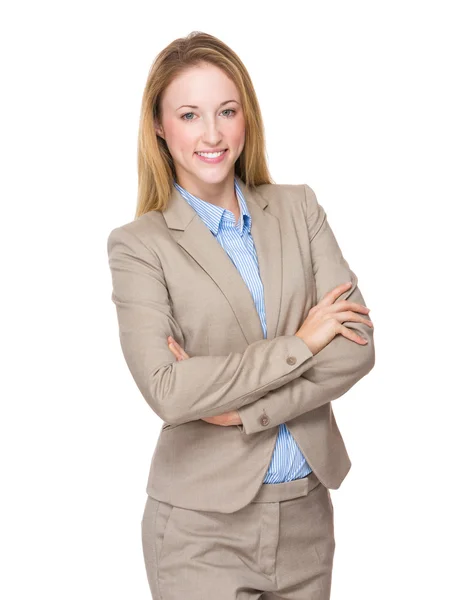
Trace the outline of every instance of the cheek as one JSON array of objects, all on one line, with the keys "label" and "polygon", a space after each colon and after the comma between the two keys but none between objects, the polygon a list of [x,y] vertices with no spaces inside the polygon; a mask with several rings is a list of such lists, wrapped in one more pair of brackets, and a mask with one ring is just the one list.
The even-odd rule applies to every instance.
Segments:
[{"label": "cheek", "polygon": [[235,145],[243,147],[245,139],[245,123],[243,118],[239,119],[234,120],[236,121],[232,124],[231,135],[231,139],[234,141]]},{"label": "cheek", "polygon": [[182,124],[178,123],[173,123],[167,126],[166,132],[167,136],[167,142],[170,149],[177,153],[182,152],[193,151],[194,147],[194,134],[190,132],[188,127],[185,127],[183,123]]}]

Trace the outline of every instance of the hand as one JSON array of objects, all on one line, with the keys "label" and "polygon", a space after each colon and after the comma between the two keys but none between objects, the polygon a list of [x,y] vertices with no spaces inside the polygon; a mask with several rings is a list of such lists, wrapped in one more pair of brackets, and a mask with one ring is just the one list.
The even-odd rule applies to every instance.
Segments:
[{"label": "hand", "polygon": [[357,334],[352,330],[341,324],[345,321],[363,322],[373,329],[372,321],[357,314],[358,313],[369,314],[369,309],[363,305],[345,300],[339,302],[335,302],[337,298],[351,286],[351,281],[335,287],[332,291],[326,293],[316,306],[311,308],[306,319],[301,326],[295,335],[301,338],[306,344],[314,355],[324,348],[337,334],[341,334],[348,339],[362,345],[366,344],[367,340]]},{"label": "hand", "polygon": [[[227,412],[217,416],[203,418],[201,419],[209,423],[222,426],[227,426],[238,425],[242,424],[242,421],[238,411],[234,410],[234,411]],[[178,361],[184,360],[190,357],[179,344],[170,336],[168,336],[168,342],[169,348],[176,357]]]}]

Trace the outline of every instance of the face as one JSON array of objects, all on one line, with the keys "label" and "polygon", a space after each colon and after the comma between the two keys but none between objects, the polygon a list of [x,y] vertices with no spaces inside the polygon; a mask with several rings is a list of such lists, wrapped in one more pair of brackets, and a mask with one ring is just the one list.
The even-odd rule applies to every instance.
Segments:
[{"label": "face", "polygon": [[[187,69],[169,84],[161,98],[162,123],[155,123],[157,134],[164,138],[174,162],[178,183],[185,188],[203,188],[212,184],[220,184],[230,180],[233,187],[234,165],[243,150],[245,138],[245,122],[239,93],[235,85],[220,68],[204,62],[203,65]],[[197,155],[198,151],[214,151],[227,150],[218,158],[205,160]]]}]

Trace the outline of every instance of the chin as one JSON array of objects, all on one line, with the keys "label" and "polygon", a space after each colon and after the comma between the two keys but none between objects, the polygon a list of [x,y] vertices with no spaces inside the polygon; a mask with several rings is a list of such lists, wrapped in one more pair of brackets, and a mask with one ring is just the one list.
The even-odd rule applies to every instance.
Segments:
[{"label": "chin", "polygon": [[221,183],[227,179],[230,175],[230,170],[224,170],[221,172],[209,174],[203,173],[197,175],[200,180],[208,184],[214,184]]}]

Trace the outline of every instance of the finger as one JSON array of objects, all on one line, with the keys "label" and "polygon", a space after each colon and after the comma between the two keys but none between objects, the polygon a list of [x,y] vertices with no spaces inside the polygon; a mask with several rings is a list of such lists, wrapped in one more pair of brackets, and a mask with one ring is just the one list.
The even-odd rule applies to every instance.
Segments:
[{"label": "finger", "polygon": [[180,345],[175,342],[178,352],[179,350],[180,357],[181,355],[183,359],[185,359],[189,358],[189,356]]},{"label": "finger", "polygon": [[169,343],[168,345],[170,350],[176,355],[179,355],[179,351],[178,350],[173,343]]},{"label": "finger", "polygon": [[217,417],[205,417],[200,419],[203,420],[211,424],[217,424]]},{"label": "finger", "polygon": [[336,311],[344,310],[349,310],[366,314],[370,313],[370,309],[364,305],[346,300],[344,300],[339,302],[335,303],[328,307],[328,312],[329,310]]},{"label": "finger", "polygon": [[169,336],[169,345],[172,344],[177,350],[183,358],[189,358],[189,356],[179,344],[173,338]]},{"label": "finger", "polygon": [[352,282],[346,282],[341,284],[330,291],[325,293],[325,294],[319,302],[318,304],[322,306],[328,306],[334,303],[337,298],[343,293],[348,290],[352,287]]},{"label": "finger", "polygon": [[168,344],[171,345],[172,345],[179,350],[181,350],[181,348],[177,341],[173,338],[169,336],[168,340]]},{"label": "finger", "polygon": [[175,344],[171,343],[169,344],[169,348],[178,360],[183,360],[183,357],[179,351],[174,345]]},{"label": "finger", "polygon": [[169,346],[171,345],[179,351],[181,351],[181,348],[177,341],[171,336],[168,336],[168,342]]},{"label": "finger", "polygon": [[350,311],[345,311],[343,312],[339,312],[334,315],[337,320],[341,323],[346,321],[361,322],[367,324],[371,328],[373,328],[373,322],[369,319],[363,317],[354,312]]},{"label": "finger", "polygon": [[357,343],[361,345],[365,345],[369,344],[367,339],[360,336],[354,332],[354,331],[343,325],[341,325],[341,327],[338,333],[339,333],[348,339]]}]

